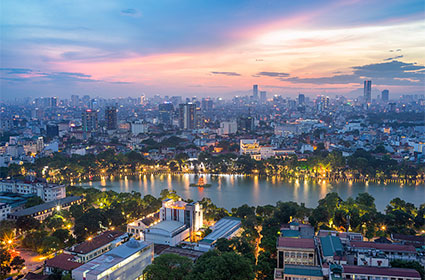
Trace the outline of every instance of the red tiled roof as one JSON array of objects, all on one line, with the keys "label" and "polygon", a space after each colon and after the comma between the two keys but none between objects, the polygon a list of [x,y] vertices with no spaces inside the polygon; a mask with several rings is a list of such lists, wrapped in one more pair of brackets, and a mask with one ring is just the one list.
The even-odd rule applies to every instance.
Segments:
[{"label": "red tiled roof", "polygon": [[81,243],[72,248],[68,249],[68,251],[77,253],[82,254],[86,254],[111,242],[117,238],[118,237],[124,234],[123,232],[119,231],[106,231],[93,238],[92,240]]},{"label": "red tiled roof", "polygon": [[58,255],[51,259],[47,259],[45,262],[45,266],[56,268],[67,271],[70,271],[84,264],[77,262],[73,260],[74,256],[70,254],[63,253]]},{"label": "red tiled roof", "polygon": [[420,275],[417,271],[413,269],[399,268],[391,268],[375,267],[361,266],[357,266],[343,265],[343,272],[346,273],[355,274],[378,275],[386,276],[403,277],[419,278],[420,280]]},{"label": "red tiled roof", "polygon": [[411,245],[390,244],[361,241],[351,241],[350,243],[351,247],[356,248],[371,248],[385,251],[389,251],[406,252],[416,253],[416,252],[415,248]]},{"label": "red tiled roof", "polygon": [[298,238],[279,237],[278,242],[278,247],[300,248],[305,249],[314,249],[315,247],[314,240],[311,238],[298,239]]},{"label": "red tiled roof", "polygon": [[23,280],[46,280],[50,277],[47,275],[42,275],[31,272],[27,273],[24,277]]},{"label": "red tiled roof", "polygon": [[395,240],[401,240],[405,241],[421,243],[425,243],[425,236],[418,236],[410,235],[396,234],[392,234],[392,239]]}]

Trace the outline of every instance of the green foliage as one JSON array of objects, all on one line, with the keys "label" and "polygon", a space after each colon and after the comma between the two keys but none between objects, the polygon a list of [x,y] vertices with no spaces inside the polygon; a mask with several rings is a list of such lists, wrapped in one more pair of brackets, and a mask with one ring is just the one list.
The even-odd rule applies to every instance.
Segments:
[{"label": "green foliage", "polygon": [[25,204],[25,208],[27,208],[42,204],[45,202],[38,196],[36,195],[31,197],[30,197]]},{"label": "green foliage", "polygon": [[390,263],[391,267],[406,268],[410,268],[415,270],[418,271],[421,277],[421,279],[425,279],[425,272],[424,268],[419,262],[415,261],[394,260],[393,260]]},{"label": "green foliage", "polygon": [[263,251],[259,253],[258,259],[256,267],[256,279],[261,280],[273,280],[274,278],[274,269],[276,266],[276,259],[271,257],[271,253],[266,251]]},{"label": "green foliage", "polygon": [[250,261],[234,252],[228,252],[222,253],[217,250],[213,250],[206,253],[197,260],[192,271],[189,275],[188,280],[247,280],[254,279],[255,275]]},{"label": "green foliage", "polygon": [[163,254],[158,257],[154,259],[153,263],[145,268],[144,272],[144,276],[146,280],[170,280],[168,279],[177,280],[183,280],[191,271],[193,267],[193,263],[191,259],[181,256],[174,254]]},{"label": "green foliage", "polygon": [[16,222],[16,228],[21,231],[27,231],[35,229],[39,229],[41,227],[41,223],[39,221],[32,217],[22,216],[23,217],[19,217]]}]

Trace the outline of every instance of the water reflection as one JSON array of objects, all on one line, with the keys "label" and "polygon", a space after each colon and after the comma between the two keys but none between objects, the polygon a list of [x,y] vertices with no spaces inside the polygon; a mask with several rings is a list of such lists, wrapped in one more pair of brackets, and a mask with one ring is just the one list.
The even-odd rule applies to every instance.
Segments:
[{"label": "water reflection", "polygon": [[287,201],[304,202],[307,207],[316,207],[318,200],[326,196],[328,192],[335,191],[344,199],[362,192],[369,192],[374,198],[378,209],[383,210],[392,198],[399,197],[416,205],[420,205],[425,202],[425,186],[404,186],[388,183],[387,185],[370,183],[368,185],[356,182],[330,182],[326,181],[314,182],[305,180],[301,182],[296,180],[289,182],[276,177],[264,178],[257,176],[248,176],[226,175],[216,176],[204,175],[206,181],[212,185],[207,188],[200,188],[190,187],[189,183],[196,183],[199,178],[194,175],[165,175],[145,175],[141,177],[117,178],[113,181],[106,179],[96,182],[89,182],[84,185],[90,186],[92,185],[104,191],[105,185],[112,186],[107,188],[115,191],[130,192],[134,190],[140,192],[144,195],[149,194],[158,197],[162,189],[166,188],[175,190],[182,197],[197,200],[208,196],[217,206],[229,209],[245,204],[256,205],[275,204],[278,200]]}]

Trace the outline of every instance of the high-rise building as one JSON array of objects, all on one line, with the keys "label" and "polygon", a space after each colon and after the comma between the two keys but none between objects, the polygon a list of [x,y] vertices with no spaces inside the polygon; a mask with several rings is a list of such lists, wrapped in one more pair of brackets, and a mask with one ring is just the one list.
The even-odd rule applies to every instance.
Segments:
[{"label": "high-rise building", "polygon": [[179,106],[179,125],[181,129],[187,130],[194,129],[196,128],[197,120],[196,118],[197,116],[196,104],[195,104],[191,102],[187,102],[189,103],[181,104]]},{"label": "high-rise building", "polygon": [[80,102],[80,99],[78,95],[71,95],[71,106],[75,107],[79,106]]},{"label": "high-rise building", "polygon": [[372,82],[371,80],[368,80],[364,81],[364,102],[367,103],[371,103],[371,92]]},{"label": "high-rise building", "polygon": [[94,110],[88,109],[82,112],[82,128],[84,132],[89,132],[96,131],[98,128],[98,112]]},{"label": "high-rise building", "polygon": [[106,126],[107,130],[113,130],[117,129],[117,111],[116,107],[112,106],[108,106],[105,110],[105,118]]},{"label": "high-rise building", "polygon": [[50,100],[50,107],[57,107],[58,103],[57,97],[51,97]]},{"label": "high-rise building", "polygon": [[159,122],[165,125],[171,126],[170,125],[172,124],[174,108],[173,104],[170,102],[164,102],[163,104],[159,104]]},{"label": "high-rise building", "polygon": [[44,141],[43,137],[39,136],[41,137],[38,137],[36,144],[36,149],[37,153],[39,153],[43,151],[44,147]]},{"label": "high-rise building", "polygon": [[142,105],[146,104],[145,103],[145,96],[143,95],[141,95],[139,104]]},{"label": "high-rise building", "polygon": [[57,124],[47,124],[46,127],[46,134],[47,136],[52,138],[55,137],[59,136],[59,128]]},{"label": "high-rise building", "polygon": [[213,108],[213,100],[209,98],[203,98],[202,100],[201,107],[203,111],[207,111],[207,112],[212,110]]},{"label": "high-rise building", "polygon": [[267,92],[265,91],[260,91],[260,101],[262,102],[266,102],[267,98]]},{"label": "high-rise building", "polygon": [[258,100],[258,85],[253,85],[253,96],[252,96],[254,100]]},{"label": "high-rise building", "polygon": [[386,89],[382,91],[381,96],[382,101],[387,102],[389,101],[389,90]]},{"label": "high-rise building", "polygon": [[238,118],[237,123],[237,130],[243,132],[250,132],[254,131],[255,126],[254,123],[255,119],[253,117],[249,116],[250,117],[242,117]]},{"label": "high-rise building", "polygon": [[303,94],[299,94],[298,97],[298,104],[301,105],[305,105],[305,95]]}]

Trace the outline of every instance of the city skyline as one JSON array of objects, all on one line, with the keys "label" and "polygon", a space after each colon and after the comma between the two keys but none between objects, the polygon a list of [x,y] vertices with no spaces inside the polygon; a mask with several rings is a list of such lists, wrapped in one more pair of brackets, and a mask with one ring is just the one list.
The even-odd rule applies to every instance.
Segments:
[{"label": "city skyline", "polygon": [[74,94],[104,97],[169,95],[225,97],[231,95],[251,95],[253,84],[258,84],[261,91],[267,91],[268,95],[279,94],[297,97],[299,92],[307,95],[324,94],[331,96],[344,95],[352,97],[363,96],[363,80],[372,80],[372,99],[387,88],[393,96],[424,93],[425,49],[423,1],[320,1],[309,1],[301,3],[255,2],[235,2],[223,4],[184,2],[152,2],[136,3],[128,1],[89,4],[79,1],[68,4],[57,2],[3,1],[1,11],[1,99],[46,96],[68,97]]}]

